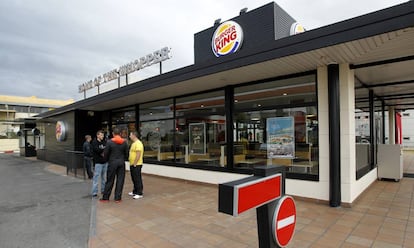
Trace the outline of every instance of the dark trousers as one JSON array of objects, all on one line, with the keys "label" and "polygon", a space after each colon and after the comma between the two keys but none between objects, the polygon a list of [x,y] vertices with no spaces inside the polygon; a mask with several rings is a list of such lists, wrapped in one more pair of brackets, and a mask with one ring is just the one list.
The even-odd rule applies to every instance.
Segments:
[{"label": "dark trousers", "polygon": [[84,166],[86,170],[89,180],[90,179],[93,177],[92,167],[93,159],[92,157],[84,157]]},{"label": "dark trousers", "polygon": [[107,175],[107,181],[106,181],[104,193],[102,197],[103,200],[109,200],[110,195],[115,181],[115,176],[116,178],[116,183],[115,188],[114,199],[115,201],[120,200],[121,200],[125,177],[125,163],[123,162],[121,163],[110,163],[108,164]]},{"label": "dark trousers", "polygon": [[130,171],[131,177],[133,184],[133,194],[140,195],[144,194],[143,193],[143,186],[141,170],[142,170],[142,165],[140,166],[130,166]]}]

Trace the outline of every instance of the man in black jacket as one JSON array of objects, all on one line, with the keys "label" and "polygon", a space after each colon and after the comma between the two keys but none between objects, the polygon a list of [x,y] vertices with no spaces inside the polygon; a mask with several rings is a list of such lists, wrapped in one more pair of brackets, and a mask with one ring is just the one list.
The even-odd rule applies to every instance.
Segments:
[{"label": "man in black jacket", "polygon": [[120,131],[118,128],[114,128],[113,133],[113,138],[108,141],[105,148],[104,152],[105,156],[108,160],[107,181],[105,185],[105,189],[102,198],[99,200],[102,202],[108,202],[113,186],[116,176],[116,183],[114,197],[115,202],[117,203],[121,202],[123,186],[124,186],[125,172],[125,163],[128,159],[128,146],[126,141],[120,135]]},{"label": "man in black jacket", "polygon": [[93,157],[90,143],[91,141],[91,136],[89,135],[85,135],[85,141],[83,144],[84,162],[84,166],[85,168],[89,179],[92,179],[93,175],[92,170]]},{"label": "man in black jacket", "polygon": [[100,190],[103,194],[105,186],[107,175],[107,170],[108,164],[106,159],[104,156],[104,151],[106,144],[103,131],[98,131],[96,134],[96,139],[93,140],[91,144],[93,154],[93,158],[95,163],[95,167],[93,179],[92,184],[92,188],[91,192],[93,197],[96,197],[98,193],[98,189],[99,181],[99,179],[101,183],[101,187]]}]

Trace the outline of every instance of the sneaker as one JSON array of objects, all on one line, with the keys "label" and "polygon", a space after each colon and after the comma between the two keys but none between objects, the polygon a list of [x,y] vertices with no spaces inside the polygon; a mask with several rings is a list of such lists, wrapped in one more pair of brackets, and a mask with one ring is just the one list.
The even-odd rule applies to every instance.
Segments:
[{"label": "sneaker", "polygon": [[143,195],[135,195],[134,194],[133,199],[138,199],[143,198]]},{"label": "sneaker", "polygon": [[103,203],[108,203],[109,201],[110,200],[102,199],[102,197],[99,201]]},{"label": "sneaker", "polygon": [[132,192],[129,192],[128,194],[129,196],[133,196],[136,195]]},{"label": "sneaker", "polygon": [[97,194],[93,194],[92,196],[93,198],[97,197]]}]

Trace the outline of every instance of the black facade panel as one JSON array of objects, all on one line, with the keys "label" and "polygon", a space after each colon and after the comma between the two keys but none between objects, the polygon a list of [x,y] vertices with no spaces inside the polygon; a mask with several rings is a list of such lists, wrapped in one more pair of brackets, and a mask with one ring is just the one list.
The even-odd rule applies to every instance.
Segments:
[{"label": "black facade panel", "polygon": [[36,127],[36,123],[26,122],[24,124],[24,129],[32,129]]},{"label": "black facade panel", "polygon": [[96,136],[96,132],[102,128],[100,124],[101,124],[101,112],[78,110],[76,111],[75,134],[75,147],[74,145],[75,150],[82,151],[82,147],[85,140],[85,135],[91,135],[93,140]]},{"label": "black facade panel", "polygon": [[[228,56],[240,57],[255,50],[259,47],[265,44],[275,40],[275,38],[279,39],[283,37],[289,36],[290,27],[295,21],[282,9],[274,3],[270,3],[263,6],[233,18],[230,20],[237,22],[242,28],[244,37],[242,45],[239,51],[234,54]],[[211,45],[214,32],[219,25],[219,24],[193,35],[194,37],[194,48],[195,64],[204,63],[219,63],[220,59],[213,54]]]},{"label": "black facade panel", "polygon": [[226,184],[220,184],[219,187],[218,211],[222,213],[227,213],[225,214],[233,215],[234,203],[233,201],[234,197],[234,187],[230,185]]},{"label": "black facade panel", "polygon": [[[74,150],[75,136],[75,113],[72,111],[53,118],[41,120],[46,122],[45,125],[45,143],[44,154],[45,160],[55,164],[66,165],[66,150]],[[56,123],[59,121],[63,121],[66,125],[66,140],[60,142],[56,140]]]},{"label": "black facade panel", "polygon": [[[100,129],[101,117],[101,112],[90,112],[81,110],[77,110],[49,118],[43,119],[45,130],[45,147],[42,151],[42,156],[44,160],[57,164],[66,166],[68,160],[68,156],[72,156],[67,151],[82,151],[82,147],[84,140],[84,136],[89,133],[93,138],[96,136],[96,132]],[[60,142],[56,140],[56,124],[59,120],[66,124],[66,139]]]},{"label": "black facade panel", "polygon": [[329,64],[328,67],[328,87],[329,131],[329,158],[330,162],[329,171],[330,176],[329,180],[330,184],[330,207],[339,207],[341,204],[341,149],[341,143],[340,136],[341,132],[340,121],[340,96],[339,73],[339,64]]}]

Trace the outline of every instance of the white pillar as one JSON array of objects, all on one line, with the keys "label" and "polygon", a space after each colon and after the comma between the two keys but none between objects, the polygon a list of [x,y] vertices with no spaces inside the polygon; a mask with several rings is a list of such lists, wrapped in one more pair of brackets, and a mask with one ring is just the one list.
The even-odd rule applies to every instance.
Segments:
[{"label": "white pillar", "polygon": [[349,64],[340,64],[339,67],[340,95],[340,106],[341,132],[340,136],[341,142],[341,200],[345,203],[352,203],[353,198],[352,187],[353,184],[356,180],[356,162],[355,133],[355,92],[354,71],[349,68]]},{"label": "white pillar", "polygon": [[354,200],[370,186],[377,178],[377,173],[376,169],[372,170],[362,177],[356,180],[356,153],[355,130],[355,92],[354,71],[350,69],[348,64],[341,64],[339,68],[340,91],[341,131],[341,197],[342,203],[347,203],[352,204]]}]

